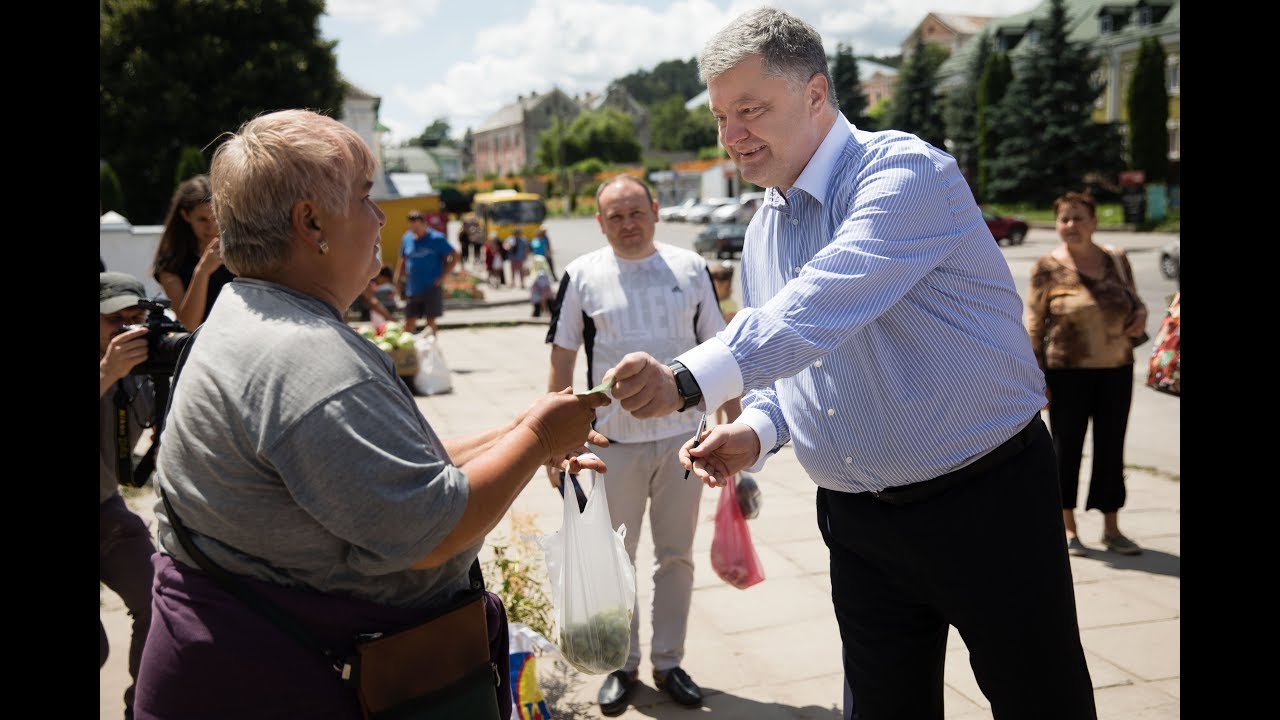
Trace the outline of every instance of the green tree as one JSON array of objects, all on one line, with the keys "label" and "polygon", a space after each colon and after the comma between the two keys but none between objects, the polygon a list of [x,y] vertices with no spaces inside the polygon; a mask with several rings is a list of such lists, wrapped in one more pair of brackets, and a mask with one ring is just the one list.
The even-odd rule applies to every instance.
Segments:
[{"label": "green tree", "polygon": [[991,120],[999,138],[996,152],[990,159],[989,199],[997,202],[1026,201],[1043,206],[1065,191],[1081,189],[1084,177],[1092,171],[1108,176],[1124,167],[1123,148],[1118,130],[1113,124],[1095,122],[1092,116],[1095,102],[1105,87],[1096,76],[1100,61],[1085,44],[1068,41],[1067,20],[1063,0],[1051,0],[1048,17],[1034,26],[1035,37],[1025,55],[1014,58],[1014,77]]},{"label": "green tree", "polygon": [[174,187],[172,171],[183,146],[207,147],[211,154],[218,137],[263,112],[287,108],[308,108],[339,117],[344,91],[333,50],[336,42],[320,38],[319,19],[325,8],[322,0],[100,0],[100,142],[104,157],[118,174],[125,189],[129,220],[142,224],[161,223]]},{"label": "green tree", "polygon": [[1012,80],[1013,72],[1008,54],[1003,52],[993,52],[988,58],[978,86],[976,103],[977,107],[976,132],[977,178],[975,194],[980,201],[986,201],[989,195],[990,169],[990,161],[994,156],[999,142],[992,120],[993,114],[998,111],[999,104]]},{"label": "green tree", "polygon": [[893,103],[891,97],[884,97],[876,103],[867,111],[868,125],[864,129],[876,131],[888,129],[890,127],[889,120],[892,114]]},{"label": "green tree", "polygon": [[839,42],[836,49],[836,53],[831,63],[831,71],[835,94],[841,112],[849,122],[860,128],[864,128],[868,125],[866,116],[868,101],[861,84],[857,62],[850,45]]},{"label": "green tree", "polygon": [[671,151],[696,151],[703,147],[716,144],[718,140],[718,131],[714,118],[705,105],[686,110],[684,101],[677,95],[673,95],[664,100],[650,106],[650,136],[653,149]]},{"label": "green tree", "polygon": [[198,147],[190,146],[185,146],[180,151],[178,158],[174,179],[175,188],[184,181],[194,176],[208,173],[209,166],[202,151]]},{"label": "green tree", "polygon": [[662,62],[655,66],[651,72],[642,69],[627,75],[617,80],[635,100],[648,107],[676,95],[686,100],[700,93],[704,87],[698,76],[696,57],[686,61],[672,60]]},{"label": "green tree", "polygon": [[654,150],[675,151],[683,149],[681,136],[688,122],[690,112],[684,106],[685,101],[677,95],[672,95],[665,100],[659,101],[650,106],[649,113],[651,145]]},{"label": "green tree", "polygon": [[558,116],[553,116],[549,127],[539,135],[536,159],[540,167],[548,171],[559,169],[561,172],[577,158],[583,157],[583,148],[574,145],[575,141],[571,133],[569,123]]},{"label": "green tree", "polygon": [[685,124],[680,131],[680,150],[696,151],[709,147],[718,147],[719,137],[719,131],[717,122],[707,106],[703,105],[687,111]]},{"label": "green tree", "polygon": [[944,148],[946,132],[942,114],[943,102],[936,94],[936,80],[937,70],[950,54],[948,50],[934,43],[926,43],[917,38],[914,52],[899,73],[895,90],[893,108],[890,119],[890,127],[914,134],[938,148]]},{"label": "green tree", "polygon": [[566,127],[557,118],[553,118],[552,125],[539,136],[538,162],[545,167],[570,166],[588,158],[596,158],[607,164],[638,162],[641,156],[641,147],[636,137],[634,122],[630,116],[614,108],[605,108],[601,110],[582,112]]},{"label": "green tree", "polygon": [[1130,168],[1144,171],[1148,182],[1164,182],[1168,176],[1168,96],[1165,84],[1165,51],[1156,38],[1146,38],[1141,45],[1129,89],[1127,100],[1129,135]]},{"label": "green tree", "polygon": [[945,96],[944,119],[948,141],[948,150],[956,159],[963,174],[969,182],[971,188],[975,188],[977,181],[978,149],[978,92],[987,61],[993,50],[993,44],[989,34],[984,32],[975,40],[974,53],[970,59],[962,85],[954,88]]},{"label": "green tree", "polygon": [[104,214],[109,211],[114,211],[123,215],[125,211],[123,192],[119,179],[108,163],[100,161],[100,214]]},{"label": "green tree", "polygon": [[446,147],[453,147],[455,143],[450,136],[451,128],[449,123],[445,117],[438,117],[417,137],[408,140],[408,145],[429,148],[441,146]]}]

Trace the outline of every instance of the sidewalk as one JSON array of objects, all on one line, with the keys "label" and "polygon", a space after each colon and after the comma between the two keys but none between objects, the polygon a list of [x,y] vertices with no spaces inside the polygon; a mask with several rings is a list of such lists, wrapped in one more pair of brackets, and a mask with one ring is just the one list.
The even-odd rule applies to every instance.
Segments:
[{"label": "sidewalk", "polygon": [[[704,713],[735,720],[839,719],[842,699],[840,644],[830,600],[827,551],[814,525],[814,484],[804,474],[790,447],[785,448],[756,476],[762,489],[762,510],[750,527],[767,579],[744,592],[725,584],[710,568],[709,555],[717,490],[704,489],[700,507],[701,524],[694,545],[695,583],[683,666],[704,690]],[[1180,485],[1157,470],[1129,467],[1125,530],[1145,551],[1129,558],[1095,549],[1087,558],[1071,557],[1082,636],[1101,720],[1171,720],[1180,717]],[[487,289],[483,304],[448,301],[439,325],[439,343],[453,378],[453,392],[416,399],[424,415],[443,438],[477,432],[508,420],[545,391],[549,353],[545,340],[547,317],[532,318],[526,289]],[[694,715],[652,687],[647,647],[653,568],[652,545],[647,526],[642,527],[637,567],[642,646],[641,681],[623,718],[688,719]],[[552,715],[556,720],[601,717],[594,698],[604,676],[586,676],[548,656],[539,659],[539,678]],[[121,717],[129,620],[117,596],[104,590],[101,615],[111,640],[112,655],[100,673],[101,719]],[[944,698],[947,720],[990,720],[992,713],[973,676],[963,642],[953,630],[948,643]],[[490,540],[517,545],[510,520],[518,516],[531,520],[541,535],[560,528],[562,501],[540,472],[532,478]],[[1078,515],[1081,538],[1094,549],[1102,531],[1100,513]],[[129,504],[151,521],[154,497],[149,488]],[[999,552],[999,548],[974,548],[973,552]],[[541,573],[540,552],[533,554]]]}]

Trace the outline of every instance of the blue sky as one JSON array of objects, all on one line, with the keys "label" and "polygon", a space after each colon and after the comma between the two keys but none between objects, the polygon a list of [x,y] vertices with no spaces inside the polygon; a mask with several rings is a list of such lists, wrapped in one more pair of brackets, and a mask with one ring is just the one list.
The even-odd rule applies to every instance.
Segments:
[{"label": "blue sky", "polygon": [[[650,70],[661,61],[696,58],[707,38],[736,15],[762,3],[733,0],[651,0],[624,2],[613,0],[328,0],[320,25],[322,37],[337,41],[338,69],[354,84],[381,98],[380,121],[392,131],[388,141],[394,144],[417,135],[436,118],[445,117],[457,138],[521,94],[542,93],[557,87],[570,94],[603,91],[609,81],[641,69]],[[837,41],[850,43],[857,55],[896,53],[905,36],[930,12],[1002,17],[1038,6],[1040,0],[793,0],[776,4],[816,27],[833,53]]]}]

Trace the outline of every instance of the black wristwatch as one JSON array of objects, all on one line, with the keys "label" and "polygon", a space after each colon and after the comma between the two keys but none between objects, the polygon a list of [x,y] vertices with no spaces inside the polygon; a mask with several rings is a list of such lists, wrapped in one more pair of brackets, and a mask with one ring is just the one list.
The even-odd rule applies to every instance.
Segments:
[{"label": "black wristwatch", "polygon": [[682,412],[691,407],[699,405],[702,401],[702,393],[700,387],[691,372],[679,361],[673,361],[667,364],[673,371],[677,389],[682,401],[679,411]]}]

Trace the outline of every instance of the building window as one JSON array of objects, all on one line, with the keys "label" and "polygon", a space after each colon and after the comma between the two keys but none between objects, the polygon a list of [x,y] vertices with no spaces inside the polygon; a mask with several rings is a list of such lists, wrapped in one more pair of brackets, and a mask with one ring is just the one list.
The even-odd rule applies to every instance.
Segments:
[{"label": "building window", "polygon": [[1113,31],[1113,15],[1105,14],[1099,17],[1099,30],[1100,34],[1107,34]]},{"label": "building window", "polygon": [[1180,56],[1176,55],[1167,56],[1166,63],[1166,89],[1169,94],[1180,94]]},{"label": "building window", "polygon": [[1027,41],[1030,47],[1036,47],[1039,45],[1040,37],[1040,33],[1038,29],[1030,29],[1026,36]]},{"label": "building window", "polygon": [[1150,25],[1153,23],[1152,14],[1152,9],[1148,6],[1143,5],[1138,8],[1137,20],[1139,27],[1145,27]]},{"label": "building window", "polygon": [[1168,125],[1168,130],[1169,144],[1168,148],[1169,160],[1180,160],[1180,127],[1177,121],[1171,121]]}]

